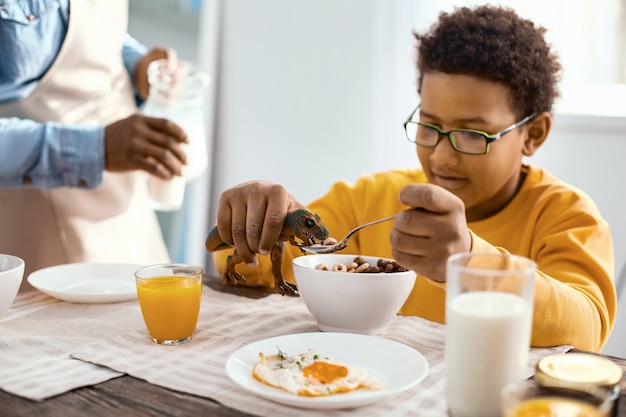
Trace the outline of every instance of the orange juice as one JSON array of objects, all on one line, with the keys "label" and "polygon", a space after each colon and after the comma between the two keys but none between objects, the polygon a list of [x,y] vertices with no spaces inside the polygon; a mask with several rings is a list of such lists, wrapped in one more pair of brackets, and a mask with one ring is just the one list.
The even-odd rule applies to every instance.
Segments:
[{"label": "orange juice", "polygon": [[604,417],[604,414],[599,411],[591,404],[575,399],[555,397],[540,397],[523,401],[505,412],[505,417]]},{"label": "orange juice", "polygon": [[164,276],[137,280],[137,291],[140,305],[146,326],[151,337],[158,343],[169,343],[174,344],[189,340],[195,330],[199,313],[202,288],[202,282],[200,277],[179,276]]}]

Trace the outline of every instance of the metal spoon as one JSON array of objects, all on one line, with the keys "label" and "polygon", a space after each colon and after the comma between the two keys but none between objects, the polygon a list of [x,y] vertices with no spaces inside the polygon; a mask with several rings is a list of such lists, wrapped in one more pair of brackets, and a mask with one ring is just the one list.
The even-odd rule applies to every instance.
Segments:
[{"label": "metal spoon", "polygon": [[331,253],[344,249],[348,246],[347,241],[352,235],[363,228],[376,224],[394,219],[396,215],[391,216],[387,217],[370,222],[366,223],[356,227],[346,234],[346,236],[335,244],[330,245],[326,245],[318,244],[308,246],[298,242],[297,246],[304,251],[312,253],[320,254],[324,254]]}]

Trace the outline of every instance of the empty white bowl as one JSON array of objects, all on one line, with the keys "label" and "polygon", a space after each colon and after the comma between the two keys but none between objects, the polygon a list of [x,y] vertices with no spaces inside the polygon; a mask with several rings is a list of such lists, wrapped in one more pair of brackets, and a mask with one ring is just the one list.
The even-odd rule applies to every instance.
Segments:
[{"label": "empty white bowl", "polygon": [[[325,264],[330,268],[337,264],[347,265],[353,261],[356,255],[332,254],[304,255],[294,259],[292,265],[295,279],[300,295],[309,311],[316,320],[320,331],[355,333],[377,335],[383,333],[390,320],[395,316],[408,297],[415,283],[416,274],[412,271],[385,273],[354,273],[327,271],[316,269],[318,265]],[[371,265],[376,265],[380,257],[360,256]]]},{"label": "empty white bowl", "polygon": [[4,254],[0,254],[0,317],[4,316],[13,303],[21,284],[23,278],[25,263],[21,258],[15,256]]}]

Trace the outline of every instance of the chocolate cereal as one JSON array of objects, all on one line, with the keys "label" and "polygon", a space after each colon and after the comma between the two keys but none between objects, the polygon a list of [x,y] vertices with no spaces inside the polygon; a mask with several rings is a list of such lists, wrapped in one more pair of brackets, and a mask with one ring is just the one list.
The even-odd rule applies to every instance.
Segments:
[{"label": "chocolate cereal", "polygon": [[371,265],[360,256],[356,256],[352,262],[346,265],[339,263],[330,268],[325,264],[318,264],[315,269],[326,270],[330,270],[338,272],[355,273],[383,273],[404,272],[408,270],[395,261],[381,258],[378,260],[376,265]]}]

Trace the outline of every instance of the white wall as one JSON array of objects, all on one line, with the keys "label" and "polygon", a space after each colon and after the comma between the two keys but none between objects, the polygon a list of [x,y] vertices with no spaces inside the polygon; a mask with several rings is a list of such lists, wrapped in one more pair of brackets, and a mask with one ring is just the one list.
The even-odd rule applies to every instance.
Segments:
[{"label": "white wall", "polygon": [[[319,0],[314,2],[283,0],[264,2],[252,0],[224,1],[223,32],[223,46],[220,63],[220,86],[216,132],[214,196],[232,185],[253,178],[264,178],[283,183],[304,202],[320,195],[337,179],[353,179],[360,173],[401,163],[396,160],[397,153],[409,153],[409,160],[414,163],[413,148],[403,137],[402,122],[415,104],[414,73],[410,71],[412,56],[410,28],[413,22],[404,22],[401,63],[387,49],[393,9],[379,8],[380,2]],[[405,93],[404,97],[397,98],[398,91]],[[393,64],[400,64],[395,68],[388,68]]]}]

